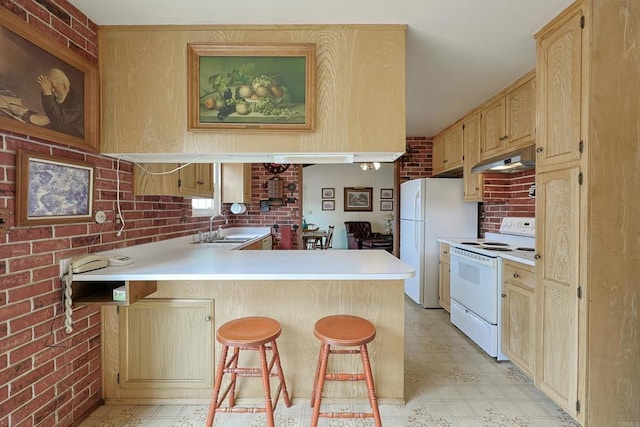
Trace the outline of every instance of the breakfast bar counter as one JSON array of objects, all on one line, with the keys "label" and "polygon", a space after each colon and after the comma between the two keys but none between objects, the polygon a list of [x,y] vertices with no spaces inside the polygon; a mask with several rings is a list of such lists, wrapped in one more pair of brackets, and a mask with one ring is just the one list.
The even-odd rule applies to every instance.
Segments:
[{"label": "breakfast bar counter", "polygon": [[[245,316],[270,316],[282,324],[282,334],[277,340],[288,389],[293,399],[310,399],[320,344],[313,334],[314,323],[322,317],[333,314],[350,314],[367,318],[376,326],[377,334],[369,349],[379,400],[384,403],[404,403],[404,279],[414,276],[413,269],[385,251],[347,250],[284,251],[270,250],[244,250],[231,243],[220,244],[192,243],[192,236],[117,250],[118,254],[134,257],[135,263],[122,267],[109,267],[72,276],[74,282],[98,283],[107,281],[151,284],[156,291],[129,305],[102,305],[103,398],[107,404],[207,403],[210,399],[220,346],[215,340],[215,330],[226,321]],[[358,383],[333,383],[326,391],[328,402],[359,402],[367,402],[366,390]],[[259,380],[246,379],[238,392],[240,401],[262,403],[264,394]],[[356,357],[340,362],[340,367],[357,371],[362,368]]]}]

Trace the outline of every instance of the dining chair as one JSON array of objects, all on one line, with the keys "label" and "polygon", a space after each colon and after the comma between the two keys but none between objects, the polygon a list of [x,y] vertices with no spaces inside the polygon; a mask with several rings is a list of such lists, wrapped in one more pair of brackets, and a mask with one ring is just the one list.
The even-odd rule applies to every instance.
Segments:
[{"label": "dining chair", "polygon": [[335,226],[333,225],[329,225],[328,228],[325,240],[323,246],[321,246],[322,249],[326,249],[331,248],[332,242],[332,238]]},{"label": "dining chair", "polygon": [[318,237],[319,225],[310,223],[307,223],[307,227],[306,231],[303,231],[303,242],[305,249],[316,249],[318,245]]}]

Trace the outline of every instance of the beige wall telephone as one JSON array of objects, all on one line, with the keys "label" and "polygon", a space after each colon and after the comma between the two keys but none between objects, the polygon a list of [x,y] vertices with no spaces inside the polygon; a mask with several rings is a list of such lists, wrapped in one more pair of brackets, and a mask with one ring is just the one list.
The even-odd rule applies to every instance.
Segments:
[{"label": "beige wall telephone", "polygon": [[88,255],[84,255],[72,258],[70,262],[70,268],[72,273],[75,274],[86,272],[106,267],[109,265],[109,261],[108,257],[99,255],[90,254]]}]

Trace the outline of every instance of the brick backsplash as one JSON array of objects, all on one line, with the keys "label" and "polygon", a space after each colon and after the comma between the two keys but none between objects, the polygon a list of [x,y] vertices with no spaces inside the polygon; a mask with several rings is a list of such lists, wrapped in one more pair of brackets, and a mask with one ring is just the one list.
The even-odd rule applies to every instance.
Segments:
[{"label": "brick backsplash", "polygon": [[[63,288],[59,276],[59,260],[76,255],[187,235],[208,228],[208,218],[191,218],[191,201],[178,197],[133,197],[132,164],[70,148],[0,129],[0,208],[10,211],[5,232],[0,233],[0,376],[0,426],[70,426],[80,419],[101,400],[102,383],[101,379],[100,308],[83,306],[73,309],[73,333],[65,334],[63,326],[61,297]],[[104,210],[108,220],[102,225],[90,222],[30,227],[16,227],[13,215],[15,207],[16,150],[28,150],[61,158],[82,160],[95,166],[95,193],[94,210]],[[0,5],[39,30],[46,37],[55,40],[97,64],[97,37],[95,24],[65,0],[0,0]],[[121,236],[116,236],[119,226],[114,223],[118,176],[122,212],[126,225]]]},{"label": "brick backsplash", "polygon": [[498,232],[502,218],[507,216],[524,217],[535,217],[535,199],[528,196],[529,189],[535,181],[535,169],[511,174],[484,174],[484,196],[483,211],[484,217],[481,222],[481,233],[490,232]]}]

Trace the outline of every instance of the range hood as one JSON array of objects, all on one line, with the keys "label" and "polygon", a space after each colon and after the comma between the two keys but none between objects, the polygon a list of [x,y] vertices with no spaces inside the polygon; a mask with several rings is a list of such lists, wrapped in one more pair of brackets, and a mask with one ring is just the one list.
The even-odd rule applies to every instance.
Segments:
[{"label": "range hood", "polygon": [[531,146],[520,150],[483,161],[472,167],[471,172],[474,173],[513,173],[535,168],[535,146]]}]

